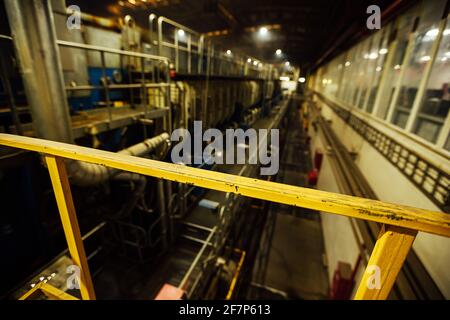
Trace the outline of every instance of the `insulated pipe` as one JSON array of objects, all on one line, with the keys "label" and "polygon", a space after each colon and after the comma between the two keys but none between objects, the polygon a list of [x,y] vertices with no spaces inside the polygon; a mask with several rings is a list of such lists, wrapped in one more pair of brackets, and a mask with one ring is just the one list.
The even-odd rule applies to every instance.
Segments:
[{"label": "insulated pipe", "polygon": [[[78,161],[69,161],[67,165],[69,176],[74,184],[81,186],[90,186],[102,183],[120,172],[119,170],[95,164]],[[142,156],[154,150],[158,147],[169,141],[169,136],[166,132],[154,137],[146,140],[142,142],[120,151],[117,153],[135,156]]]}]

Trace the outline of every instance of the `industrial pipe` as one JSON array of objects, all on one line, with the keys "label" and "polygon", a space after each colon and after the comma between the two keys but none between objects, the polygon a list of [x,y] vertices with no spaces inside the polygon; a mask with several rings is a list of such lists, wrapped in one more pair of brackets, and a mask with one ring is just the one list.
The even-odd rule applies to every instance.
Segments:
[{"label": "industrial pipe", "polygon": [[[71,161],[67,163],[67,169],[72,182],[77,185],[86,186],[96,185],[104,182],[120,172],[119,170],[110,168],[100,165],[78,161]],[[120,151],[117,153],[135,156],[142,156],[154,150],[158,147],[169,142],[169,136],[166,132],[154,137],[146,140],[142,142]]]}]

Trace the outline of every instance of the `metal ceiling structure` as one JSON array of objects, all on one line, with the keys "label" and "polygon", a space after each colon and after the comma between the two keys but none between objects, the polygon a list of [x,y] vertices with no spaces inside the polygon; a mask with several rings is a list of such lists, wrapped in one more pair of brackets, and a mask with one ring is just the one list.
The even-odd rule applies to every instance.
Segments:
[{"label": "metal ceiling structure", "polygon": [[[409,0],[375,0],[339,0],[335,1],[323,0],[245,0],[137,0],[125,1],[109,0],[93,2],[85,0],[77,1],[67,1],[67,5],[76,4],[90,13],[109,18],[131,14],[142,27],[148,26],[148,14],[153,13],[167,17],[202,33],[207,33],[222,45],[232,50],[240,51],[270,63],[289,61],[305,69],[313,68],[352,44],[359,38],[370,32],[365,26],[368,15],[366,11],[368,6],[374,4],[378,5],[386,19],[404,9],[414,2]],[[263,26],[269,30],[264,37],[258,31]],[[274,54],[277,49],[281,49],[284,53],[280,55]]]}]

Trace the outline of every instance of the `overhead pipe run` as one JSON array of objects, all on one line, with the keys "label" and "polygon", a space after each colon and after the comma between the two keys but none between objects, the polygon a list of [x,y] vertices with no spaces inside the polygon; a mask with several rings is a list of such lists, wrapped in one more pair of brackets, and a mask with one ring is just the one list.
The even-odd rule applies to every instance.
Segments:
[{"label": "overhead pipe run", "polygon": [[[39,0],[18,1],[14,0],[5,0],[5,5],[10,25],[17,58],[19,62],[27,98],[33,121],[34,131],[39,138],[75,144],[72,132],[68,103],[62,75],[63,75],[57,43],[51,1]],[[68,161],[67,166],[68,173],[73,183],[82,186],[95,185],[106,181],[121,171],[95,164],[76,161]],[[136,156],[142,156],[154,150],[164,143],[169,143],[169,136],[166,132],[158,136],[146,140],[121,151],[118,153]]]}]

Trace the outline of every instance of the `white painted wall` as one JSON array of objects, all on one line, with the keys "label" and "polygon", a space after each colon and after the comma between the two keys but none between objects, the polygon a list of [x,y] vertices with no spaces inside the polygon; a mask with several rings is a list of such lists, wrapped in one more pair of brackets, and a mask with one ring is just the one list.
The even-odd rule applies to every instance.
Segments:
[{"label": "white painted wall", "polygon": [[[333,214],[325,213],[321,213],[325,250],[327,258],[330,286],[331,286],[334,273],[337,267],[339,261],[349,263],[354,268],[359,254],[358,245],[352,230],[349,218]],[[328,155],[324,154],[322,165],[317,185],[318,189],[323,190],[340,193],[340,190],[333,172]],[[314,135],[311,141],[312,150],[320,149],[325,150],[320,137]],[[358,284],[362,276],[362,272],[358,272],[355,280]],[[360,271],[364,270],[361,266]]]},{"label": "white painted wall", "polygon": [[[330,108],[322,104],[322,113],[326,119],[332,120],[332,128],[347,148],[347,149],[358,152],[356,163],[375,192],[380,200],[400,204],[423,208],[435,211],[439,211],[438,207],[433,203],[418,189],[395,167],[353,130],[340,119]],[[450,239],[420,232],[415,241],[413,247],[422,262],[446,298],[450,300]],[[331,263],[335,263],[339,259],[352,259],[357,253],[357,247],[353,246],[341,233],[351,234],[350,224],[347,228],[344,223],[333,216],[333,218],[327,218],[323,219],[324,238],[331,270],[335,268]],[[318,184],[319,189],[336,192],[337,185],[325,156],[324,167],[319,177]],[[414,140],[406,141],[407,137],[402,136],[403,143],[416,150],[423,149]],[[312,152],[318,147],[323,147],[316,136],[312,141]],[[428,153],[428,158],[437,159],[442,157]],[[449,165],[448,161],[439,164],[446,169]],[[347,261],[353,265],[354,261]]]}]

